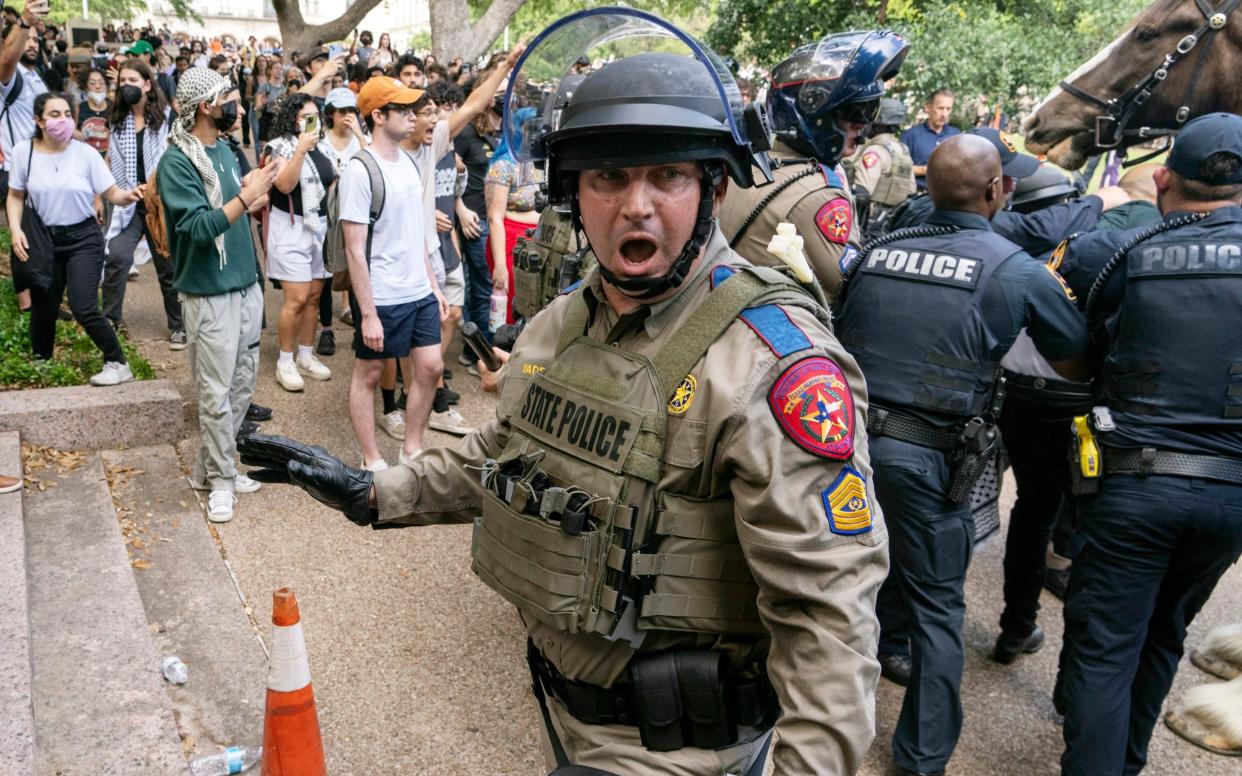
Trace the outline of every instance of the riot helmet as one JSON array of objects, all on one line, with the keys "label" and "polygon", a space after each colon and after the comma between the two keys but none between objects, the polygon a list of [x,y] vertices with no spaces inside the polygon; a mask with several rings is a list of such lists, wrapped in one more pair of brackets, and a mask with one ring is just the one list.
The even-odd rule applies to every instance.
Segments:
[{"label": "riot helmet", "polygon": [[1012,195],[1011,208],[1019,213],[1030,213],[1077,197],[1079,193],[1073,182],[1066,175],[1050,165],[1044,164],[1032,174],[1019,180]]},{"label": "riot helmet", "polygon": [[800,47],[772,70],[768,99],[768,111],[775,136],[794,149],[826,164],[837,164],[848,140],[843,124],[858,123],[869,127],[875,119],[886,82],[897,74],[908,52],[909,44],[903,36],[888,30],[847,32],[829,35],[817,42]]},{"label": "riot helmet", "polygon": [[903,102],[895,98],[884,98],[880,100],[878,111],[874,123],[874,127],[899,128],[904,122],[907,115],[907,110]]},{"label": "riot helmet", "polygon": [[[505,134],[520,163],[543,164],[549,202],[569,205],[575,228],[582,232],[577,201],[577,179],[580,171],[697,161],[703,169],[699,215],[690,240],[662,278],[620,278],[599,265],[606,280],[635,298],[653,298],[680,284],[711,232],[714,192],[726,173],[740,186],[754,186],[755,171],[770,182],[767,124],[761,106],[743,107],[740,93],[724,62],[698,41],[656,16],[627,8],[601,8],[579,12],[554,23],[534,40],[516,67],[505,96]],[[567,87],[573,61],[588,53],[604,65]],[[541,105],[538,116],[518,122],[522,106]]]}]

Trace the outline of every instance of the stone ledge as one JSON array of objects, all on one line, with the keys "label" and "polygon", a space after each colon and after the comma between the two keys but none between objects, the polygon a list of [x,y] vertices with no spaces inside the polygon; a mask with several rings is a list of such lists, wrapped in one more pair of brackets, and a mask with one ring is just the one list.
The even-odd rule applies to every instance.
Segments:
[{"label": "stone ledge", "polygon": [[106,388],[87,386],[6,391],[0,394],[0,431],[19,431],[23,441],[66,450],[100,450],[175,443],[186,435],[182,399],[173,382],[166,379],[134,382]]},{"label": "stone ledge", "polygon": [[[0,590],[6,591],[0,598],[0,710],[0,772],[14,776],[30,776],[35,773],[33,703],[28,600],[26,546],[23,519],[23,492],[0,494]],[[15,476],[22,474],[19,434],[4,431],[0,436],[0,472]]]}]

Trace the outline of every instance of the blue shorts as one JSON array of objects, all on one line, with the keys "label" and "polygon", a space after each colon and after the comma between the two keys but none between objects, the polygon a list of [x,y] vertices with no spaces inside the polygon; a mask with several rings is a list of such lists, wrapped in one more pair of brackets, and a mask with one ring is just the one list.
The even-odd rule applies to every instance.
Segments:
[{"label": "blue shorts", "polygon": [[374,351],[364,345],[362,333],[362,316],[354,296],[350,292],[349,299],[355,329],[353,348],[357,359],[372,360],[406,357],[413,348],[439,345],[441,341],[439,307],[436,297],[432,294],[413,302],[376,307],[376,311],[383,328],[384,340],[382,351]]}]

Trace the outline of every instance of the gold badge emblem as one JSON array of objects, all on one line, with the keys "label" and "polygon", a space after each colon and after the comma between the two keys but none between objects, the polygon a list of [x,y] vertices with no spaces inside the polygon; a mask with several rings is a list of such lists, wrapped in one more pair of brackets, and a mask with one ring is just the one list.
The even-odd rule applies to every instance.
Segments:
[{"label": "gold badge emblem", "polygon": [[667,407],[670,414],[679,415],[685,414],[691,406],[697,387],[697,379],[692,375],[687,375],[675,392]]}]

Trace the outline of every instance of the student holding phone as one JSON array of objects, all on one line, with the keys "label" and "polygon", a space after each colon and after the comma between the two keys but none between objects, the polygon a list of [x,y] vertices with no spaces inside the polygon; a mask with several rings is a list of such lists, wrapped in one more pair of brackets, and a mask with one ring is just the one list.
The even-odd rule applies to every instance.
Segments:
[{"label": "student holding phone", "polygon": [[322,137],[319,108],[309,94],[293,93],[284,96],[277,102],[271,128],[271,138],[265,147],[265,164],[280,165],[271,194],[272,209],[269,214],[266,246],[269,278],[281,280],[284,299],[278,323],[279,358],[276,367],[276,381],[288,392],[302,391],[305,386],[303,376],[318,380],[331,379],[332,371],[316,358],[312,348],[316,327],[319,300],[326,279],[331,277],[323,262],[323,244],[327,231],[327,192],[338,176],[333,164],[318,147]]}]

